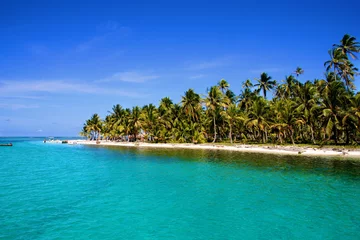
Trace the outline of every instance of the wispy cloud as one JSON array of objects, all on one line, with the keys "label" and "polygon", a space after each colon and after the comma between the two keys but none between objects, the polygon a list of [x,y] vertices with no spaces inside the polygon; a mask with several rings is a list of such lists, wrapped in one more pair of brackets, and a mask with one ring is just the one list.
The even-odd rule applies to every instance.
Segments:
[{"label": "wispy cloud", "polygon": [[262,68],[256,69],[252,69],[248,72],[253,73],[260,74],[264,72],[269,73],[274,73],[283,71],[283,69],[282,68],[278,68],[275,67],[271,68]]},{"label": "wispy cloud", "polygon": [[[44,96],[40,96],[24,95],[14,95],[10,93],[3,93],[0,97],[1,98],[18,99],[32,99],[36,100],[41,99],[45,99],[45,97]],[[1,87],[0,85],[0,89],[1,91]]]},{"label": "wispy cloud", "polygon": [[104,43],[108,39],[112,36],[120,34],[122,36],[127,36],[129,32],[129,28],[121,26],[121,28],[118,23],[113,21],[107,21],[107,22],[100,24],[96,27],[97,33],[93,33],[96,35],[80,43],[75,47],[75,51],[79,53],[80,52],[84,52]]},{"label": "wispy cloud", "polygon": [[70,93],[95,94],[104,94],[102,95],[110,94],[123,96],[134,97],[141,97],[145,95],[130,91],[125,91],[112,88],[105,88],[94,84],[82,83],[76,83],[69,81],[51,80],[45,81],[41,81],[6,81],[0,82],[0,95],[6,95],[19,94],[30,93],[34,94],[42,92],[47,93],[69,94]]},{"label": "wispy cloud", "polygon": [[[39,106],[37,105],[33,105],[17,104],[12,104],[4,103],[0,103],[0,109],[8,109],[15,110],[24,109],[28,109],[39,108]],[[5,120],[8,121],[10,121],[10,119]]]},{"label": "wispy cloud", "polygon": [[186,68],[184,69],[189,70],[201,70],[215,68],[227,65],[231,64],[230,63],[230,58],[228,57],[223,57],[225,58],[213,59],[215,60],[206,61],[195,63],[188,63]]},{"label": "wispy cloud", "polygon": [[42,129],[38,129],[37,132],[43,132],[43,130]]},{"label": "wispy cloud", "polygon": [[96,28],[97,28],[98,31],[107,31],[105,32],[111,31],[115,31],[119,28],[119,24],[115,21],[110,21],[110,20],[104,23],[98,24]]},{"label": "wispy cloud", "polygon": [[142,74],[137,72],[129,71],[127,72],[119,72],[114,74],[110,77],[96,81],[99,82],[114,82],[119,81],[137,83],[142,83],[151,80],[159,78],[160,77],[156,75],[146,74]]},{"label": "wispy cloud", "polygon": [[190,76],[189,79],[198,79],[203,78],[207,75],[201,74],[197,74],[199,75]]},{"label": "wispy cloud", "polygon": [[39,44],[33,44],[28,46],[28,51],[34,55],[44,55],[49,53],[49,50],[47,46]]},{"label": "wispy cloud", "polygon": [[76,52],[83,52],[88,50],[95,46],[98,43],[105,39],[107,35],[104,35],[100,36],[96,36],[92,38],[77,45],[75,49]]}]

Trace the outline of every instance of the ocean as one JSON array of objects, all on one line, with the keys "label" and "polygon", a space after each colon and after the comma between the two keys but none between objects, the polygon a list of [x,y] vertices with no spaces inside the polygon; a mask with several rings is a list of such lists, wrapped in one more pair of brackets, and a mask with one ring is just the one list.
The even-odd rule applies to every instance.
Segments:
[{"label": "ocean", "polygon": [[1,143],[12,142],[13,147],[0,147],[0,239],[265,239],[360,239],[360,162],[331,159],[236,153],[212,150],[192,150],[154,149],[123,147],[105,147],[42,143],[43,138],[0,138]]}]

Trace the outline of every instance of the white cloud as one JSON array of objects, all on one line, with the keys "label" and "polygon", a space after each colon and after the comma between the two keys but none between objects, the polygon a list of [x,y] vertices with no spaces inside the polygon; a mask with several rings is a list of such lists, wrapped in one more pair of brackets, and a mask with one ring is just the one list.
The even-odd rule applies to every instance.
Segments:
[{"label": "white cloud", "polygon": [[274,73],[283,71],[283,69],[279,68],[278,68],[274,67],[276,68],[271,68],[255,69],[251,69],[250,72],[253,73],[260,74],[264,72],[269,73]]},{"label": "white cloud", "polygon": [[18,94],[31,93],[40,93],[38,92],[52,93],[67,94],[71,93],[94,94],[104,95],[108,94],[124,96],[133,97],[140,97],[144,96],[139,93],[111,88],[106,88],[92,84],[84,83],[76,83],[68,81],[54,80],[50,80],[46,81],[42,80],[40,81],[6,81],[0,82],[0,96],[9,96]]},{"label": "white cloud", "polygon": [[[45,99],[45,97],[41,96],[24,95],[16,95],[3,93],[0,97],[1,98],[7,98],[22,99],[36,99],[34,100],[41,99]],[[0,89],[1,91],[1,86]]]},{"label": "white cloud", "polygon": [[75,51],[78,52],[82,52],[86,51],[90,49],[100,42],[104,40],[106,37],[106,35],[102,35],[104,36],[96,36],[92,38],[87,41],[81,43],[76,46]]},{"label": "white cloud", "polygon": [[39,106],[37,105],[33,105],[17,104],[12,104],[4,103],[0,103],[0,109],[8,109],[15,110],[24,109],[28,109],[39,108]]},{"label": "white cloud", "polygon": [[159,76],[155,75],[149,75],[141,74],[136,72],[130,71],[126,72],[119,72],[112,75],[111,77],[100,80],[97,82],[112,82],[119,81],[137,83],[141,83],[151,80],[159,78]]},{"label": "white cloud", "polygon": [[43,130],[42,129],[38,129],[37,132],[43,132]]},{"label": "white cloud", "polygon": [[116,31],[118,29],[119,25],[116,21],[107,21],[107,22],[97,25],[97,30],[102,31]]},{"label": "white cloud", "polygon": [[107,21],[106,23],[100,24],[96,27],[98,33],[97,33],[92,37],[87,40],[80,43],[75,47],[75,51],[79,53],[84,52],[95,47],[100,45],[104,45],[107,40],[117,35],[123,36],[127,36],[130,30],[129,28],[125,27],[119,27],[119,23],[112,21]]},{"label": "white cloud", "polygon": [[188,63],[186,68],[184,69],[189,70],[201,70],[215,68],[227,65],[229,65],[231,59],[228,57],[223,57],[225,58],[216,59],[209,61],[205,61],[198,63]]},{"label": "white cloud", "polygon": [[35,44],[28,46],[28,48],[29,52],[35,55],[44,55],[49,53],[49,48],[44,45]]},{"label": "white cloud", "polygon": [[200,74],[192,76],[188,77],[191,79],[199,79],[204,77],[207,76],[203,74]]}]

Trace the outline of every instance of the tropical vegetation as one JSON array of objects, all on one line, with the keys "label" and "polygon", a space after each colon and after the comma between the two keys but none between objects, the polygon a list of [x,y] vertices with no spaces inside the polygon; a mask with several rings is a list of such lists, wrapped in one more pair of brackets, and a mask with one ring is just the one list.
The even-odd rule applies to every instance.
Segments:
[{"label": "tropical vegetation", "polygon": [[218,84],[209,88],[205,95],[200,95],[192,89],[187,90],[182,97],[180,103],[175,103],[168,97],[162,98],[158,106],[149,104],[142,107],[136,106],[131,109],[125,108],[118,104],[114,106],[107,116],[102,120],[99,115],[95,114],[85,122],[81,134],[93,140],[104,139],[119,141],[174,142],[185,143],[225,142],[294,144],[298,143],[319,144],[351,144],[355,145],[360,143],[360,93],[356,92],[354,81],[359,72],[352,61],[357,60],[357,55],[360,51],[360,45],[353,36],[346,34],[341,40],[339,44],[334,44],[329,53],[329,60],[324,63],[326,71],[324,78],[304,81],[298,79],[305,72],[301,67],[297,67],[294,72],[280,81],[273,80],[267,73],[261,73],[259,78],[253,82],[248,79],[242,85],[242,90],[238,96],[231,90],[229,83],[222,78]]}]

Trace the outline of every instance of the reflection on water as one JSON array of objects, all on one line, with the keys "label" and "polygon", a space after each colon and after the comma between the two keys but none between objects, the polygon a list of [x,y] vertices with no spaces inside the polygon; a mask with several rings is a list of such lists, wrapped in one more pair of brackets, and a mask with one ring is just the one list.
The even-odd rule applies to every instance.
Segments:
[{"label": "reflection on water", "polygon": [[143,148],[112,146],[86,146],[92,148],[103,148],[124,154],[141,154],[150,156],[154,156],[165,161],[171,161],[172,158],[188,161],[215,162],[221,164],[232,164],[244,167],[265,168],[290,171],[311,171],[332,174],[348,174],[360,176],[360,160],[349,160],[333,157],[312,157],[288,155],[262,154],[253,153],[233,152],[220,150],[188,149],[177,149],[155,148]]}]

